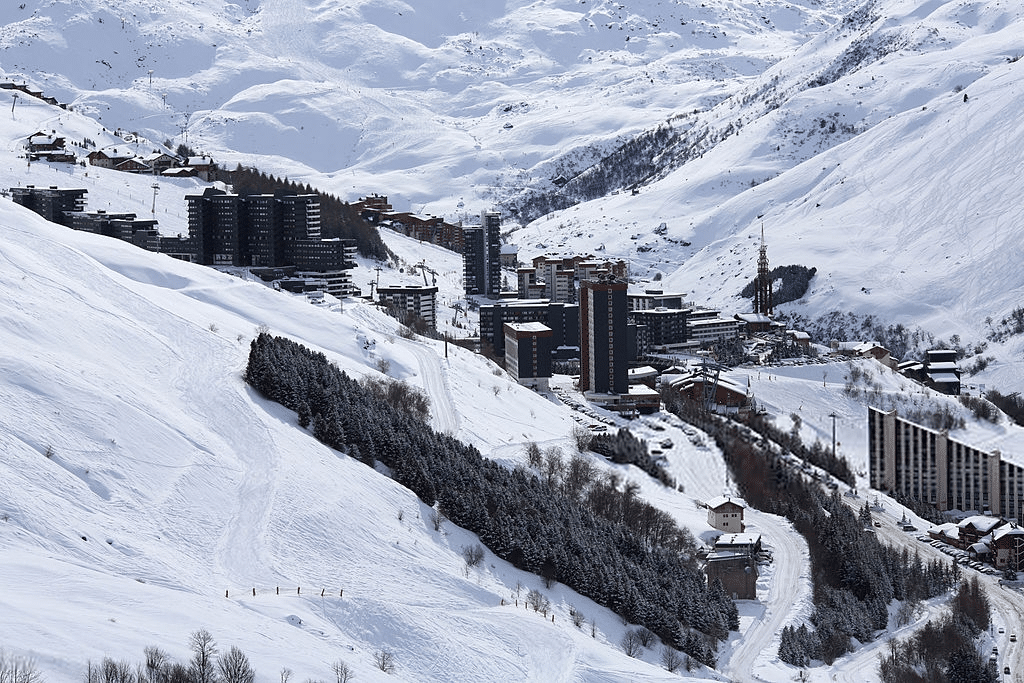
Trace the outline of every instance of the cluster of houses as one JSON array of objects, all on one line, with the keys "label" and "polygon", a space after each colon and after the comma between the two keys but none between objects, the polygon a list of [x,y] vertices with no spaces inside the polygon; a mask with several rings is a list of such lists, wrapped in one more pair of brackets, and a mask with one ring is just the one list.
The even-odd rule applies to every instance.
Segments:
[{"label": "cluster of houses", "polygon": [[974,515],[957,522],[950,522],[932,527],[928,532],[930,538],[963,551],[970,560],[989,563],[998,569],[1010,569],[1017,571],[1024,569],[1024,530],[1015,523],[998,516]]},{"label": "cluster of houses", "polygon": [[937,349],[927,351],[923,360],[912,359],[901,361],[893,359],[889,351],[878,343],[873,341],[855,342],[840,342],[835,340],[830,343],[833,352],[852,357],[872,359],[938,392],[953,396],[961,394],[961,372],[957,364],[957,354],[955,350]]},{"label": "cluster of houses", "polygon": [[[127,141],[124,147],[112,147],[93,151],[86,156],[89,164],[97,167],[138,174],[158,175],[168,177],[196,177],[205,181],[216,181],[219,168],[212,158],[207,156],[193,156],[186,158],[158,150],[146,155],[140,155],[130,150]],[[68,149],[66,138],[53,131],[38,131],[28,136],[25,144],[26,156],[31,161],[41,161],[72,163],[77,163],[78,157],[72,150]]]},{"label": "cluster of houses", "polygon": [[87,155],[89,164],[101,168],[107,168],[128,173],[159,175],[167,177],[194,177],[209,182],[217,179],[218,167],[212,158],[207,156],[191,156],[183,159],[175,155],[156,150],[147,155],[138,155],[126,148],[113,147],[94,151]]},{"label": "cluster of houses", "polygon": [[372,223],[395,231],[423,242],[434,244],[462,254],[465,247],[465,237],[462,225],[445,222],[441,217],[422,216],[409,212],[399,212],[394,210],[386,195],[373,194],[359,199],[353,205],[365,219]]},{"label": "cluster of houses", "polygon": [[18,84],[11,82],[0,82],[0,90],[10,90],[16,99],[18,97],[17,93],[19,92],[42,101],[47,104],[59,107],[63,109],[68,109],[68,105],[61,103],[55,98],[48,96],[44,96],[43,92],[31,89],[25,84]]}]

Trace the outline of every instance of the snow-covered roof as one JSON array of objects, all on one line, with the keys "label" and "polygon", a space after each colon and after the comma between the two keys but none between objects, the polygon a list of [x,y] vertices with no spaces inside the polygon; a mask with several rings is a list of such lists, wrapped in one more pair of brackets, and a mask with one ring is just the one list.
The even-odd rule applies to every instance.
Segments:
[{"label": "snow-covered roof", "polygon": [[756,313],[738,313],[733,317],[748,323],[762,323],[766,324],[772,322],[772,318],[764,314]]},{"label": "snow-covered roof", "polygon": [[550,327],[539,322],[531,322],[513,323],[505,323],[505,325],[516,331],[537,333],[548,332],[552,331]]},{"label": "snow-covered roof", "polygon": [[758,544],[761,539],[761,535],[753,533],[738,533],[734,534],[724,534],[715,541],[716,547],[739,547],[752,546]]},{"label": "snow-covered roof", "polygon": [[967,549],[970,551],[978,555],[983,555],[988,554],[990,550],[987,544],[980,542],[973,544]]},{"label": "snow-covered roof", "polygon": [[800,340],[810,340],[810,334],[806,332],[798,330],[787,330],[786,333],[795,339]]},{"label": "snow-covered roof", "polygon": [[935,383],[956,383],[960,382],[960,378],[955,373],[949,372],[928,372],[928,378]]},{"label": "snow-covered roof", "polygon": [[954,371],[958,369],[957,362],[947,362],[929,362],[928,367],[929,371]]},{"label": "snow-covered roof", "polygon": [[1024,529],[1021,528],[1015,525],[1008,524],[996,529],[992,532],[991,537],[994,540],[998,540],[1009,535],[1024,535]]},{"label": "snow-covered roof", "polygon": [[708,553],[706,557],[706,562],[723,562],[731,560],[745,559],[749,559],[749,553],[732,550],[715,550]]},{"label": "snow-covered roof", "polygon": [[[678,390],[684,389],[695,384],[702,383],[704,378],[698,373],[692,372],[681,374],[661,374],[661,382],[663,385],[670,386]],[[730,391],[743,394],[747,394],[747,387],[740,384],[731,378],[720,375],[717,381],[718,386]]]},{"label": "snow-covered roof", "polygon": [[958,525],[961,530],[969,525],[982,532],[988,532],[1004,522],[1000,517],[984,515],[975,515],[965,518]]},{"label": "snow-covered roof", "polygon": [[948,522],[934,526],[929,529],[929,533],[932,534],[942,535],[954,539],[959,538],[959,528],[956,522]]},{"label": "snow-covered roof", "polygon": [[692,327],[703,327],[726,323],[738,324],[740,321],[734,318],[721,318],[723,317],[700,319],[692,319],[692,316],[690,321],[688,321],[688,325]]},{"label": "snow-covered roof", "polygon": [[713,510],[718,508],[727,503],[731,503],[746,508],[745,503],[742,499],[725,496],[719,496],[709,500],[705,503],[708,508]]},{"label": "snow-covered roof", "polygon": [[46,133],[37,132],[29,136],[28,141],[33,145],[54,144],[58,141],[63,141],[64,137]]},{"label": "snow-covered roof", "polygon": [[141,158],[147,161],[152,161],[157,160],[163,158],[176,159],[178,158],[174,156],[165,152],[155,151]]}]

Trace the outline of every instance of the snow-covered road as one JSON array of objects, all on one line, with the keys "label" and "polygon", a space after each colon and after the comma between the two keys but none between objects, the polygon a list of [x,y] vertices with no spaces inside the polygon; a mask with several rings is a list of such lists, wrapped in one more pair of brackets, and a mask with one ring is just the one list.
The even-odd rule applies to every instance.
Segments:
[{"label": "snow-covered road", "polygon": [[772,565],[768,581],[767,595],[759,595],[763,605],[760,612],[734,642],[732,653],[728,660],[720,663],[720,669],[735,681],[777,681],[778,669],[763,666],[777,661],[779,636],[783,628],[791,623],[799,623],[803,612],[802,607],[810,602],[809,558],[806,542],[785,518],[748,508],[745,517],[748,532],[762,534],[772,552]]}]

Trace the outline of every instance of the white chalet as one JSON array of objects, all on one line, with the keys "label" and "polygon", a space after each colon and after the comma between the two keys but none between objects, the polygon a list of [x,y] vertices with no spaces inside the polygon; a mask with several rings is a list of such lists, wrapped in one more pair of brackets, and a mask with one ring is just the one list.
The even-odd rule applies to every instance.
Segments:
[{"label": "white chalet", "polygon": [[708,522],[710,526],[723,532],[735,534],[742,533],[745,527],[743,521],[743,515],[745,507],[742,500],[721,496],[706,501],[708,512]]}]

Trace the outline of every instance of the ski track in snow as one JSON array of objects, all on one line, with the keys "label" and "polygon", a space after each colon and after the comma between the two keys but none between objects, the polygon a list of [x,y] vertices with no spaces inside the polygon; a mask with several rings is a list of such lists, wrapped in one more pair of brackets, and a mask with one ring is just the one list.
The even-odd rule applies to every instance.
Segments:
[{"label": "ski track in snow", "polygon": [[416,357],[420,368],[422,382],[431,402],[430,413],[434,430],[455,436],[458,434],[460,423],[451,394],[445,374],[447,370],[437,352],[435,345],[424,343],[415,343],[408,346]]}]

